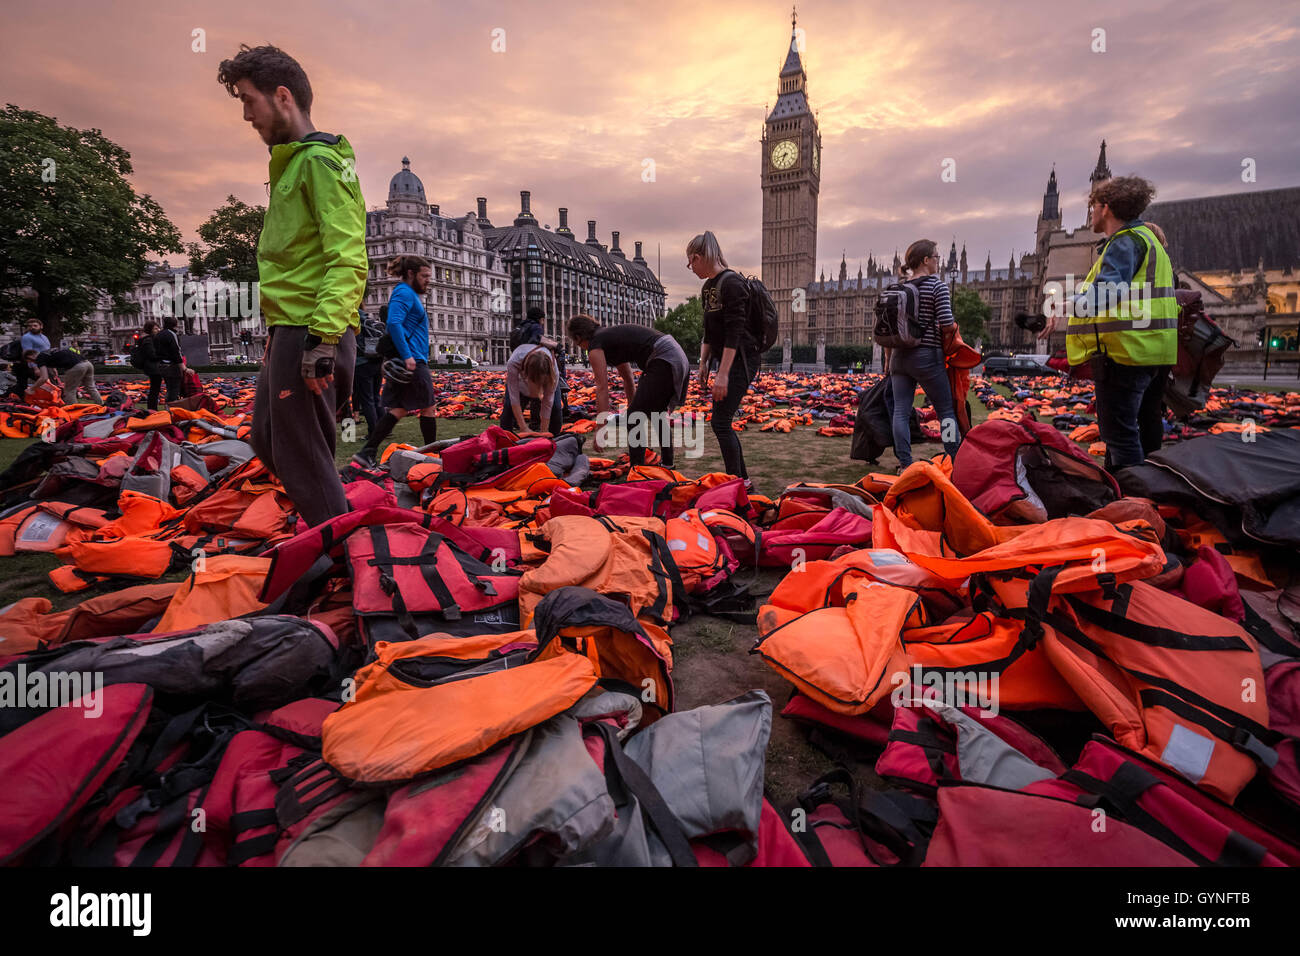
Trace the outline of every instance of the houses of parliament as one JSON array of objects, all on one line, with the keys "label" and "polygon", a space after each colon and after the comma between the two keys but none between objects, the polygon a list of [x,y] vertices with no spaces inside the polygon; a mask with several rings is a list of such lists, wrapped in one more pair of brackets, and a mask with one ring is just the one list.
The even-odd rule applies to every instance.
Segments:
[{"label": "houses of parliament", "polygon": [[[817,275],[815,265],[822,142],[792,19],[791,43],[779,75],[777,101],[766,118],[761,139],[762,238],[762,278],[774,297],[780,321],[780,338],[796,346],[869,344],[873,310],[879,292],[895,281],[900,263],[897,251],[889,264],[871,257],[850,276],[847,259],[842,256],[837,276]],[[1252,326],[1263,322],[1265,314],[1296,313],[1300,266],[1300,186],[1154,203],[1142,217],[1163,227],[1180,284],[1201,290],[1210,315],[1221,313],[1227,334],[1253,339]],[[959,253],[954,238],[939,275],[951,288],[971,288],[992,309],[985,345],[1019,351],[1037,351],[1032,335],[1016,326],[1016,314],[1041,312],[1045,284],[1073,275],[1080,280],[1092,266],[1104,237],[1090,230],[1085,222],[1073,229],[1065,229],[1056,174],[1050,170],[1034,232],[1033,250],[995,269],[989,254],[982,266],[970,267],[964,243]],[[1089,185],[1112,176],[1103,140]],[[1063,347],[1063,333],[1058,333],[1052,347]]]}]

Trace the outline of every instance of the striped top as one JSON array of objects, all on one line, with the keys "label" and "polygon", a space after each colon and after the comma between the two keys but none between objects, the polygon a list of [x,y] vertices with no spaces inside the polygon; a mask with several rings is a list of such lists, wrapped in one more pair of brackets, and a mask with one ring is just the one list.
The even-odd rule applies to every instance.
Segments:
[{"label": "striped top", "polygon": [[925,330],[919,347],[929,347],[942,348],[942,340],[939,327],[955,324],[951,306],[951,298],[948,286],[935,275],[927,275],[911,281],[918,289],[918,297],[919,319]]}]

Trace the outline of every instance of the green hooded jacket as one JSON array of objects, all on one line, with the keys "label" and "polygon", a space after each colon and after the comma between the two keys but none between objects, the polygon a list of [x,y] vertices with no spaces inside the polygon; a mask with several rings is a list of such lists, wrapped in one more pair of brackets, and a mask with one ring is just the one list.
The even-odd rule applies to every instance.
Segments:
[{"label": "green hooded jacket", "polygon": [[359,327],[358,311],[364,292],[369,267],[365,242],[365,207],[357,175],[353,150],[344,137],[314,132],[306,140],[272,146],[269,168],[270,196],[258,247],[260,307],[268,327],[279,325],[307,326],[325,342],[336,342],[350,328]]}]

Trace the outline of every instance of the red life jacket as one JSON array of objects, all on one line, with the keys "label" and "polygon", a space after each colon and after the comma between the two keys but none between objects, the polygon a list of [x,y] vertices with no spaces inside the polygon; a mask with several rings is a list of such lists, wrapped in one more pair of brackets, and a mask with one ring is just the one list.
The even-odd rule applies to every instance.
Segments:
[{"label": "red life jacket", "polygon": [[797,562],[804,562],[828,558],[841,547],[860,548],[869,546],[872,538],[872,520],[842,508],[836,508],[826,513],[810,512],[796,517],[795,523],[805,520],[811,522],[802,527],[791,527],[781,520],[764,530],[759,540],[760,550],[759,565],[766,567],[791,567]]},{"label": "red life jacket", "polygon": [[[368,526],[364,531],[347,536],[347,554],[352,570],[354,607],[372,645],[379,640],[404,640],[449,627],[475,634],[516,629],[520,571],[508,568],[501,562],[495,567],[462,550],[449,535],[433,529],[434,517],[427,520]],[[384,621],[395,622],[400,630],[384,627]]]},{"label": "red life jacket", "polygon": [[517,532],[504,529],[461,527],[428,513],[392,506],[379,506],[340,515],[278,544],[268,552],[272,562],[259,598],[268,604],[283,595],[306,575],[323,555],[339,557],[348,538],[356,529],[377,525],[415,524],[444,536],[462,550],[483,562],[508,567],[518,565],[520,558],[520,546]]},{"label": "red life jacket", "polygon": [[[6,808],[0,816],[0,866],[29,862],[50,864],[55,861],[82,808],[121,764],[144,727],[152,706],[153,691],[144,684],[117,684],[104,687],[98,694],[101,710],[97,719],[87,720],[88,709],[64,705],[50,710],[0,738],[0,779],[4,780]],[[62,742],[63,746],[51,746],[52,741]]]},{"label": "red life jacket", "polygon": [[1202,866],[1300,866],[1300,847],[1252,820],[1239,811],[1158,764],[1128,750],[1108,738],[1097,734],[1084,748],[1076,764],[1057,778],[1029,785],[1024,791],[1064,797],[1084,806],[1100,806]]},{"label": "red life jacket", "polygon": [[974,427],[964,438],[953,464],[952,483],[983,514],[1001,524],[1040,522],[1073,514],[1087,514],[1121,497],[1116,480],[1094,459],[1050,425],[1027,419],[1019,421],[991,420]]},{"label": "red life jacket", "polygon": [[438,479],[439,484],[473,485],[520,465],[538,462],[545,463],[555,454],[554,441],[547,438],[539,438],[522,441],[513,433],[494,425],[479,435],[464,440],[443,450],[439,455],[442,471]]},{"label": "red life jacket", "polygon": [[1093,826],[1098,818],[1093,809],[1070,800],[967,783],[941,784],[937,794],[938,822],[929,841],[922,866],[1050,866],[1158,867],[1191,866],[1195,863],[1135,827],[1116,819],[1106,819],[1104,829]]}]

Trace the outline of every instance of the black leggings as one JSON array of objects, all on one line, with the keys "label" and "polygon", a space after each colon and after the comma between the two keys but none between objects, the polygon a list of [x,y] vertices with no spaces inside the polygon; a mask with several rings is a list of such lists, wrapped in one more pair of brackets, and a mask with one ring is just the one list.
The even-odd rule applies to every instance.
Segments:
[{"label": "black leggings", "polygon": [[[643,465],[648,447],[657,444],[664,467],[673,467],[674,457],[671,433],[661,432],[661,424],[652,416],[656,413],[666,414],[676,397],[672,366],[664,360],[651,360],[637,383],[633,398],[628,408],[629,454],[630,464],[634,466]],[[633,445],[631,439],[637,414],[645,416],[647,443]],[[656,438],[667,437],[667,443],[659,446]]]},{"label": "black leggings", "polygon": [[722,402],[714,402],[712,409],[711,427],[718,441],[724,464],[724,469],[728,474],[748,479],[740,438],[732,428],[734,418],[757,373],[759,356],[748,356],[738,353],[733,360],[728,381],[728,392]]}]

